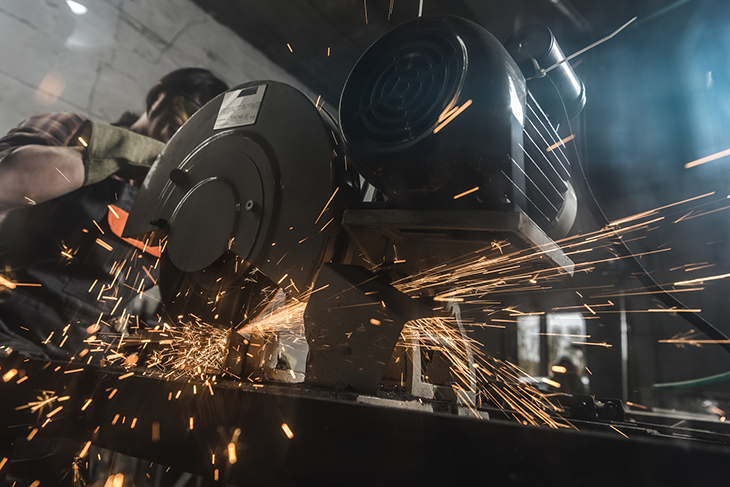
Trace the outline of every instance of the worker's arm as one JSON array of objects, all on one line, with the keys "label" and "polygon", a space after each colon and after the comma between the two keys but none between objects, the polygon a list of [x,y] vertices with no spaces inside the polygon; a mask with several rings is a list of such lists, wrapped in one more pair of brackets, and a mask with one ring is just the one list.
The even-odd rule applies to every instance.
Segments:
[{"label": "worker's arm", "polygon": [[83,147],[58,147],[38,145],[27,145],[16,149],[0,162],[0,206],[7,209],[41,203],[66,194],[79,188],[84,184],[84,177]]},{"label": "worker's arm", "polygon": [[83,139],[88,147],[77,146],[69,147],[47,146],[30,144],[16,148],[0,162],[0,206],[6,209],[44,202],[71,192],[85,185],[97,183],[116,173],[125,178],[136,178],[144,175],[164,146],[161,142],[121,128],[88,122],[83,123],[71,142]]}]

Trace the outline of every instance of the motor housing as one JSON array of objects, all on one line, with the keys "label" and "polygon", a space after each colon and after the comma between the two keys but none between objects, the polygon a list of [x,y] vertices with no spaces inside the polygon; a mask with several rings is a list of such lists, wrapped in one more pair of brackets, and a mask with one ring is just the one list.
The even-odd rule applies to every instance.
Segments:
[{"label": "motor housing", "polygon": [[565,212],[575,206],[570,186],[570,164],[564,154],[549,148],[560,140],[537,101],[528,91],[525,78],[517,64],[500,42],[481,26],[459,17],[435,16],[415,19],[396,27],[376,41],[361,57],[349,75],[340,99],[340,124],[349,157],[366,180],[384,194],[395,207],[424,210],[524,210],[544,231],[569,228]]}]

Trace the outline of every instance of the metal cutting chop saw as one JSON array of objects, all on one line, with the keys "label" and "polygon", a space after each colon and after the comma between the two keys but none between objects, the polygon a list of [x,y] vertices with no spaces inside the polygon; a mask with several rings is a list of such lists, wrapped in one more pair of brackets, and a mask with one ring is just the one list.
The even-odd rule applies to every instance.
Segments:
[{"label": "metal cutting chop saw", "polygon": [[[233,330],[258,315],[280,288],[292,299],[309,299],[305,320],[310,351],[307,363],[307,382],[326,386],[345,385],[363,393],[377,390],[404,322],[433,313],[429,296],[405,296],[387,283],[394,276],[407,276],[491,245],[501,238],[545,252],[540,266],[559,266],[570,275],[573,264],[552,240],[565,235],[576,217],[576,198],[570,183],[570,164],[562,151],[545,150],[560,139],[551,125],[567,112],[545,113],[527,88],[526,78],[514,59],[528,59],[527,69],[564,58],[548,29],[536,27],[517,32],[509,42],[513,55],[482,27],[454,16],[417,19],[392,30],[368,49],[351,72],[342,94],[338,124],[297,89],[277,81],[260,81],[237,86],[208,103],[180,129],[163,151],[144,182],[125,229],[125,235],[153,234],[165,239],[160,286],[169,315],[180,320],[197,319]],[[549,97],[567,100],[579,112],[585,100],[582,84],[565,64]]]},{"label": "metal cutting chop saw", "polygon": [[[88,367],[11,357],[0,364],[24,377],[0,386],[13,393],[0,403],[0,437],[21,437],[38,421],[26,405],[49,390],[68,401],[49,414],[38,435],[65,436],[188,471],[230,483],[273,485],[412,485],[421,483],[478,484],[488,480],[501,485],[565,485],[566,478],[576,483],[666,485],[710,483],[721,476],[728,457],[725,425],[715,434],[689,423],[685,428],[639,423],[647,419],[625,412],[620,401],[599,401],[589,396],[567,396],[561,404],[576,430],[526,427],[510,408],[484,404],[477,412],[489,422],[466,417],[450,385],[470,393],[474,382],[434,368],[436,360],[425,361],[416,345],[406,354],[397,343],[409,320],[438,316],[439,299],[459,284],[448,280],[406,292],[398,283],[503,241],[533,254],[527,266],[572,274],[573,264],[554,241],[567,234],[576,216],[577,199],[571,185],[571,167],[554,127],[581,110],[585,92],[547,28],[535,26],[518,30],[503,46],[483,28],[456,17],[425,17],[400,25],[374,43],[355,65],[342,92],[338,123],[297,89],[279,82],[263,81],[240,85],[214,99],[191,117],[165,148],[146,178],[126,224],[126,236],[147,234],[164,245],[159,285],[167,312],[174,322],[197,321],[229,331],[228,356],[222,368],[235,376],[248,371],[247,344],[236,331],[258,316],[281,289],[290,301],[305,303],[304,324],[308,350],[305,384],[258,384],[243,380],[177,378],[145,368],[138,374],[115,367]],[[388,384],[405,376],[406,394]]]}]

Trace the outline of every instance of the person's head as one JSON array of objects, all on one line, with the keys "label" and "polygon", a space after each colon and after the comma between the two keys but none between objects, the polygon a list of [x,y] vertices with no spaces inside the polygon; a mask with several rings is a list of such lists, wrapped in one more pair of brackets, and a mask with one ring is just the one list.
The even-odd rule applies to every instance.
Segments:
[{"label": "person's head", "polygon": [[194,112],[216,96],[228,89],[228,85],[206,69],[200,68],[182,68],[167,74],[150,89],[146,97],[146,109],[144,114],[132,125],[131,129],[138,132],[166,143],[180,127]]}]

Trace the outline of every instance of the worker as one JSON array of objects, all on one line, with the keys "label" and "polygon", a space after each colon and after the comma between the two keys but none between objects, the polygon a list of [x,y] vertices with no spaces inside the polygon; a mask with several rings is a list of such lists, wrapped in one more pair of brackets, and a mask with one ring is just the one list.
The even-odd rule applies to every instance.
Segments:
[{"label": "worker", "polygon": [[19,352],[30,357],[92,361],[102,353],[104,333],[123,333],[142,325],[134,308],[137,298],[157,283],[156,270],[161,250],[146,242],[122,238],[121,233],[139,184],[165,144],[188,118],[203,105],[227,88],[226,84],[206,69],[186,68],[174,71],[157,82],[146,95],[146,111],[138,117],[123,116],[118,124],[107,125],[91,121],[81,115],[63,112],[29,117],[0,140],[0,355]]}]

